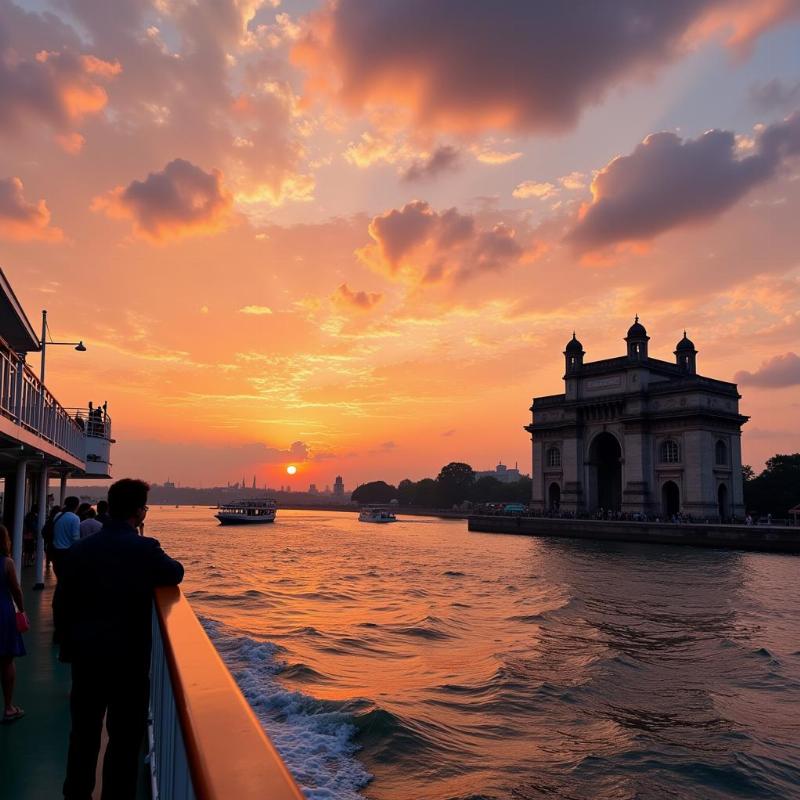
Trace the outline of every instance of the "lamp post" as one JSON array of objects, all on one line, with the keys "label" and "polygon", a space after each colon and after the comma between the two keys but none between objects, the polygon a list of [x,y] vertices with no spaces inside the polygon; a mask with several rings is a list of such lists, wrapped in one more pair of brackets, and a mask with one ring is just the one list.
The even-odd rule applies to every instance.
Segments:
[{"label": "lamp post", "polygon": [[64,342],[46,341],[49,331],[47,323],[47,311],[43,309],[42,314],[41,356],[40,371],[40,381],[43,386],[45,382],[46,350],[46,346],[74,346],[74,349],[79,352],[85,352],[87,349],[82,340],[77,342]]}]

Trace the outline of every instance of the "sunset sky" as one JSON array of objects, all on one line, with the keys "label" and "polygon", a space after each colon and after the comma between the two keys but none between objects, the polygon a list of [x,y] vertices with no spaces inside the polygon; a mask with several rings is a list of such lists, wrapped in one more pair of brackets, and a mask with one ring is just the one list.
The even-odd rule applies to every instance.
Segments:
[{"label": "sunset sky", "polygon": [[487,470],[500,460],[530,472],[530,398],[562,391],[563,348],[575,329],[591,361],[624,354],[624,334],[637,312],[651,337],[651,354],[668,361],[685,328],[699,349],[698,372],[739,383],[744,414],[743,459],[759,469],[772,453],[800,451],[800,0],[596,0],[584,3],[451,0],[342,0],[336,3],[242,0],[0,0],[0,263],[36,327],[45,307],[56,339],[85,339],[86,354],[59,347],[48,354],[48,383],[65,406],[108,401],[116,439],[113,473],[206,486],[258,475],[259,484],[287,484],[285,465],[298,464],[294,488],[323,487],[341,473],[348,489],[365,480],[431,477],[453,459]]}]

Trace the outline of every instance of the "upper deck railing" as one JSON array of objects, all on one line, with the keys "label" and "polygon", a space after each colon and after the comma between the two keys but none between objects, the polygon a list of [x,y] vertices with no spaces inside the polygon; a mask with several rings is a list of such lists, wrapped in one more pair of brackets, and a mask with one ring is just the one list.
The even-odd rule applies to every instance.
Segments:
[{"label": "upper deck railing", "polygon": [[60,404],[19,355],[0,338],[0,414],[23,428],[66,452],[81,462],[85,462],[87,456],[86,437],[90,436],[111,439],[110,419],[103,408],[93,409],[91,415],[88,409],[66,409]]},{"label": "upper deck railing", "polygon": [[303,795],[204,631],[186,599],[176,586],[156,589],[154,606],[149,739],[153,800],[303,800]]}]

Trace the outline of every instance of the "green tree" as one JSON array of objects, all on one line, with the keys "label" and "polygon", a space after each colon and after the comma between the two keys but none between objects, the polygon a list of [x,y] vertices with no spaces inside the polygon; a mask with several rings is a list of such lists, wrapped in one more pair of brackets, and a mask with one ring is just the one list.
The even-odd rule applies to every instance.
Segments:
[{"label": "green tree", "polygon": [[788,516],[788,509],[800,502],[800,453],[793,454],[778,454],[767,460],[764,470],[757,477],[744,481],[745,503],[748,512],[760,515],[772,514],[774,518],[784,518]]},{"label": "green tree", "polygon": [[425,508],[438,508],[442,506],[440,490],[440,486],[437,481],[430,478],[425,478],[415,484],[414,501],[414,505]]},{"label": "green tree", "polygon": [[383,481],[374,481],[358,486],[353,492],[350,499],[361,504],[387,503],[396,498],[398,493],[397,489]]},{"label": "green tree", "polygon": [[409,479],[403,479],[398,485],[398,499],[400,504],[408,506],[414,504],[415,500],[416,484]]},{"label": "green tree", "polygon": [[462,462],[452,462],[442,467],[436,481],[440,485],[442,501],[446,507],[463,501],[469,498],[475,478],[475,474],[471,466]]}]

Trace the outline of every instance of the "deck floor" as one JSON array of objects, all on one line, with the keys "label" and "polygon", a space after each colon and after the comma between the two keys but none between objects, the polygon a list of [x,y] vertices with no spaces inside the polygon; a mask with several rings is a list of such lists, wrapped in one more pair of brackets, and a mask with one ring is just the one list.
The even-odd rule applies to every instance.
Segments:
[{"label": "deck floor", "polygon": [[[0,775],[2,779],[2,796],[19,800],[38,800],[61,797],[70,727],[69,700],[71,678],[69,665],[58,662],[57,647],[52,644],[53,629],[51,607],[55,576],[45,576],[45,590],[33,592],[33,568],[23,568],[22,584],[26,608],[32,627],[24,636],[27,655],[16,660],[17,673],[14,702],[27,712],[23,718],[12,723],[0,724]],[[150,796],[146,767],[142,768],[138,796],[142,800]],[[100,782],[98,768],[98,784],[94,796],[98,799]]]}]

